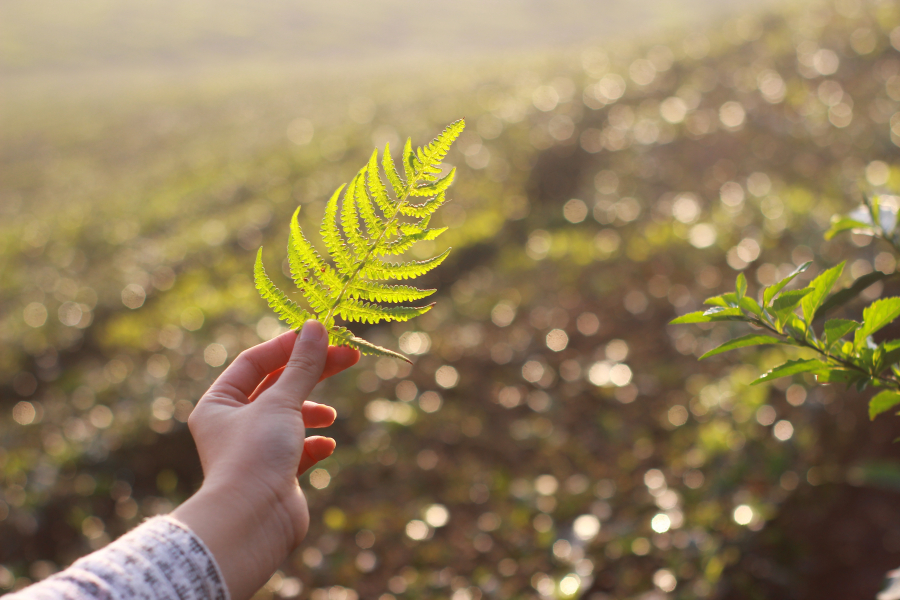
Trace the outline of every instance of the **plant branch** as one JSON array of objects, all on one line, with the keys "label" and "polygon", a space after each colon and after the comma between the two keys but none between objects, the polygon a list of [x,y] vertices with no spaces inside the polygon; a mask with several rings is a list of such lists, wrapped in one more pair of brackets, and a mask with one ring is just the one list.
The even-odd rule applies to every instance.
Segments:
[{"label": "plant branch", "polygon": [[891,387],[895,389],[900,389],[900,381],[893,375],[887,378],[870,372],[864,368],[849,360],[830,354],[827,350],[823,350],[805,339],[781,332],[761,319],[755,318],[750,318],[751,323],[785,339],[789,339],[796,345],[813,350],[827,359],[850,369],[857,371],[874,380],[881,381],[887,387]]}]

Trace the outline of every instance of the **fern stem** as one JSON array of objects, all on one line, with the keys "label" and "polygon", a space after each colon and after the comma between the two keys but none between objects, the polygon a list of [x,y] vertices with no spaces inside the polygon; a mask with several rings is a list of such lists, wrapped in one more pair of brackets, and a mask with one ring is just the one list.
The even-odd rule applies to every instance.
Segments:
[{"label": "fern stem", "polygon": [[[329,329],[332,325],[332,321],[335,311],[341,302],[350,285],[354,281],[365,266],[373,253],[400,213],[400,209],[407,203],[410,197],[412,188],[417,184],[422,174],[417,172],[412,180],[407,182],[403,197],[399,199],[393,213],[385,225],[385,227],[368,250],[365,256],[361,259],[352,275],[349,276],[326,316],[323,324]],[[348,201],[346,195],[344,202]]]}]

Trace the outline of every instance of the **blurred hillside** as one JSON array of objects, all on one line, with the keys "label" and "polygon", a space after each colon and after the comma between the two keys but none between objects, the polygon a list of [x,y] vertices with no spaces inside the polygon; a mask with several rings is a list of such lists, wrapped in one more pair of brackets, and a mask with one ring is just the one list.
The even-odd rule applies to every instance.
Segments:
[{"label": "blurred hillside", "polygon": [[625,3],[584,0],[556,0],[552,2],[497,0],[489,3],[461,0],[451,6],[443,3],[411,3],[394,0],[381,0],[361,3],[350,0],[316,3],[289,1],[261,3],[242,0],[184,2],[156,0],[134,4],[94,1],[75,4],[59,0],[39,4],[14,0],[0,6],[0,73],[78,68],[154,66],[167,69],[212,62],[218,63],[238,60],[342,63],[390,59],[494,54],[499,50],[531,50],[572,46],[592,39],[641,35],[668,27],[696,26],[741,9],[762,6],[745,0],[641,0]]},{"label": "blurred hillside", "polygon": [[[894,272],[895,257],[861,237],[821,240],[831,214],[851,208],[861,187],[900,184],[896,162],[900,129],[900,11],[893,3],[840,0],[770,14],[744,15],[631,44],[609,41],[531,53],[489,56],[371,72],[248,62],[160,72],[157,55],[131,30],[104,26],[121,10],[110,5],[75,15],[64,5],[52,18],[99,24],[98,48],[119,34],[149,63],[120,80],[101,68],[68,68],[62,48],[90,48],[86,37],[51,45],[39,59],[3,59],[16,84],[0,97],[0,548],[0,588],[13,589],[45,576],[188,496],[202,481],[185,420],[205,388],[240,350],[282,331],[250,281],[254,252],[262,244],[275,282],[290,287],[279,271],[290,213],[300,204],[302,226],[316,230],[327,196],[364,164],[374,146],[395,148],[409,134],[418,145],[462,115],[469,127],[447,160],[460,169],[451,202],[435,216],[449,233],[410,256],[455,249],[426,285],[438,287],[436,309],[409,325],[351,328],[374,341],[410,353],[415,365],[368,359],[315,392],[338,408],[337,453],[303,480],[315,518],[308,540],[259,594],[259,598],[453,598],[872,598],[887,571],[900,563],[897,424],[888,416],[869,424],[863,396],[796,378],[750,389],[747,383],[786,356],[782,349],[751,349],[700,363],[695,358],[727,336],[726,325],[703,329],[666,324],[746,273],[753,292],[807,260],[818,260],[804,278],[848,258],[844,284],[875,269]],[[17,48],[48,19],[3,17],[1,43]],[[219,23],[210,42],[186,19],[184,42],[198,58],[226,38]],[[604,17],[572,2],[582,31],[607,27]],[[863,295],[898,294],[896,280]],[[4,3],[0,11],[23,10],[24,3]],[[553,19],[536,4],[532,18]]]}]

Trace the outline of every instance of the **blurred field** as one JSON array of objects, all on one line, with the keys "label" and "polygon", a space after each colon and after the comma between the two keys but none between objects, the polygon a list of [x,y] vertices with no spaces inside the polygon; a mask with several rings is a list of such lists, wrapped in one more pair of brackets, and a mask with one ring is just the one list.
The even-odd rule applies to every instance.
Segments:
[{"label": "blurred field", "polygon": [[[581,29],[559,32],[542,4],[506,24],[510,32],[548,22],[536,49],[500,29],[491,54],[404,60],[389,38],[369,41],[370,63],[350,64],[335,41],[303,36],[303,53],[292,45],[293,24],[272,5],[228,30],[231,3],[211,23],[181,14],[201,4],[156,3],[183,31],[148,21],[141,31],[116,31],[117,7],[96,2],[88,12],[58,2],[54,29],[13,1],[0,9],[3,76],[13,83],[0,97],[0,466],[0,586],[8,590],[42,578],[190,495],[202,478],[185,420],[202,391],[240,350],[281,331],[250,281],[254,252],[264,244],[267,265],[283,261],[288,217],[300,203],[303,226],[316,229],[326,197],[364,163],[375,144],[422,143],[460,115],[469,125],[449,160],[461,170],[449,205],[435,216],[452,229],[424,254],[451,245],[455,250],[427,283],[439,287],[436,309],[410,325],[353,329],[367,338],[413,355],[413,367],[371,358],[315,392],[338,408],[337,453],[304,479],[315,519],[308,540],[258,596],[328,600],[363,598],[841,598],[874,596],[886,571],[900,565],[897,426],[888,416],[869,424],[863,397],[803,379],[750,388],[745,384],[785,356],[781,350],[746,350],[698,364],[695,358],[727,336],[724,324],[708,330],[665,324],[746,273],[753,290],[816,255],[818,269],[848,258],[849,278],[897,267],[890,254],[860,238],[821,240],[831,214],[851,207],[866,175],[894,162],[900,139],[900,13],[892,2],[839,2],[729,19],[682,33],[651,33],[641,42],[573,43],[596,25],[598,35],[626,25],[573,1],[565,6]],[[482,41],[473,12],[434,39],[439,47],[465,32]],[[697,6],[656,3],[662,24],[683,25],[675,7],[695,15]],[[359,13],[340,39],[356,39],[371,20],[392,12]],[[189,58],[167,70],[158,49],[161,37]],[[328,22],[341,9],[312,8],[303,22]],[[73,22],[111,36],[90,41],[66,29]],[[114,42],[123,48],[125,68],[100,51]],[[19,52],[35,34],[59,44]],[[417,16],[425,22],[441,17],[438,8]],[[898,293],[891,283],[866,295]],[[888,184],[900,185],[900,172],[889,170]]]},{"label": "blurred field", "polygon": [[118,66],[153,65],[169,69],[189,64],[232,63],[236,60],[359,63],[362,57],[384,59],[492,54],[501,49],[523,50],[568,47],[593,39],[644,35],[668,27],[696,26],[744,8],[758,9],[772,2],[692,0],[637,0],[627,3],[564,0],[536,2],[458,0],[451,7],[441,3],[410,4],[396,0],[381,0],[362,4],[348,0],[320,3],[274,2],[260,5],[247,0],[199,1],[187,4],[171,0],[154,0],[131,5],[95,0],[74,4],[60,0],[45,1],[39,9],[25,0],[10,0],[0,8],[0,68],[11,72]]}]

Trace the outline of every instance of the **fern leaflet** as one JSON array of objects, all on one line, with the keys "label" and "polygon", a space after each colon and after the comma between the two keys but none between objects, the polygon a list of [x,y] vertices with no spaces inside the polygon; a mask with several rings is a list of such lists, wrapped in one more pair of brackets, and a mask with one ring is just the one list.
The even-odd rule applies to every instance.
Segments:
[{"label": "fern leaflet", "polygon": [[[291,277],[315,315],[309,313],[294,302],[269,279],[263,266],[260,247],[254,270],[254,279],[260,294],[281,319],[293,328],[300,328],[307,319],[316,318],[328,328],[330,344],[348,346],[368,355],[387,356],[408,360],[405,356],[357,337],[349,330],[335,323],[335,319],[372,323],[407,320],[425,313],[433,306],[382,306],[419,300],[435,292],[406,285],[389,285],[381,281],[416,278],[435,268],[446,259],[449,249],[427,260],[396,263],[383,260],[378,257],[403,254],[417,242],[435,239],[448,228],[427,229],[431,216],[447,200],[445,192],[455,180],[455,167],[441,178],[442,164],[452,144],[466,126],[462,119],[447,126],[439,136],[423,147],[413,150],[411,139],[407,139],[401,158],[403,176],[397,168],[386,144],[381,163],[387,183],[381,178],[377,149],[348,185],[340,186],[327,202],[320,232],[331,262],[318,253],[303,234],[298,221],[299,207],[291,219],[288,255]],[[410,203],[413,197],[426,199],[418,204]]]}]

